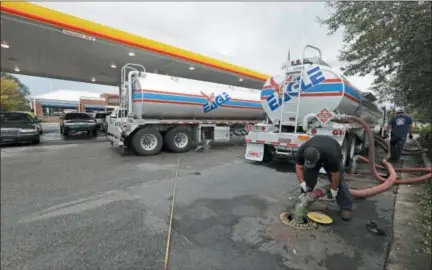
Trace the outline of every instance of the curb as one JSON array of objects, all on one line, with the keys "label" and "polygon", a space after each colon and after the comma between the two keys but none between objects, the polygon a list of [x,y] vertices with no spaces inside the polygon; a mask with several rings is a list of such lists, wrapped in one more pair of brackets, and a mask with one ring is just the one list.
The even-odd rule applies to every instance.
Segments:
[{"label": "curb", "polygon": [[[431,162],[427,156],[426,153],[422,153],[421,155],[422,157],[423,163],[427,168],[431,168]],[[420,144],[417,139],[415,140],[414,140],[417,147],[421,149],[423,148]]]},{"label": "curb", "polygon": [[[421,221],[419,219],[417,203],[415,194],[421,190],[422,186],[418,185],[399,185],[395,200],[394,208],[393,227],[392,239],[389,245],[388,255],[386,261],[384,269],[387,270],[425,269],[423,265],[431,265],[430,258],[428,254],[421,253],[416,250],[418,242],[422,242],[422,236],[418,234],[417,230]],[[426,167],[431,167],[431,163],[424,152],[421,156]],[[418,141],[414,139],[414,144],[421,148]],[[401,177],[407,177],[407,173],[401,173]],[[429,259],[429,264],[425,263]]]}]

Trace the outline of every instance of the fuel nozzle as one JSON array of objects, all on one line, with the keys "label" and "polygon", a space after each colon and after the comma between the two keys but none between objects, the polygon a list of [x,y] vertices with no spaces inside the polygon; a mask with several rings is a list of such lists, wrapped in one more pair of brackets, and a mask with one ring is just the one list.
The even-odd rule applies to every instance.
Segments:
[{"label": "fuel nozzle", "polygon": [[304,193],[300,196],[298,201],[295,206],[293,213],[293,217],[292,218],[294,223],[304,223],[304,218],[306,215],[308,210],[308,206],[313,202],[319,198],[322,197],[326,196],[329,192],[330,188],[330,186],[326,186],[315,189],[311,192]]}]

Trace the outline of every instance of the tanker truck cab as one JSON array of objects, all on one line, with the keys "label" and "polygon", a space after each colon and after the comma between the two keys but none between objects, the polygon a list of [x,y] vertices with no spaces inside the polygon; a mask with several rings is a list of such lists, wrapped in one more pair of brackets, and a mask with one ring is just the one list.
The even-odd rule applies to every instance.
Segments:
[{"label": "tanker truck cab", "polygon": [[156,155],[164,148],[172,152],[181,153],[190,150],[193,144],[204,144],[208,145],[212,142],[227,142],[233,140],[244,140],[244,136],[248,133],[246,126],[266,120],[260,104],[260,90],[174,77],[159,74],[147,73],[142,65],[134,64],[128,64],[122,68],[120,94],[120,108],[124,108],[127,113],[124,118],[117,117],[113,126],[109,127],[109,138],[113,146],[123,148],[129,148],[138,155],[145,156]]},{"label": "tanker truck cab", "polygon": [[[127,119],[127,109],[123,108],[116,107],[110,114],[105,117],[104,130],[105,131],[106,131],[109,137],[110,133],[116,130],[117,129],[113,130],[113,127],[115,127],[117,122],[122,123],[120,122],[126,123]],[[110,129],[111,127],[111,131]]]},{"label": "tanker truck cab", "polygon": [[[257,124],[249,130],[249,134],[245,137],[246,145],[245,159],[261,163],[270,162],[274,157],[281,158],[295,159],[298,148],[305,142],[315,135],[329,135],[341,144],[345,167],[349,167],[355,152],[368,146],[363,127],[358,124],[343,122],[344,117],[352,115],[359,117],[373,127],[379,124],[382,113],[381,109],[375,104],[376,99],[369,93],[364,93],[355,88],[339,71],[332,69],[321,57],[321,51],[315,47],[308,45],[304,48],[302,58],[294,61],[289,60],[284,64],[282,75],[270,77],[264,84],[261,93],[261,105],[267,116],[266,122]],[[318,57],[305,57],[306,49],[313,49],[318,53]]]}]

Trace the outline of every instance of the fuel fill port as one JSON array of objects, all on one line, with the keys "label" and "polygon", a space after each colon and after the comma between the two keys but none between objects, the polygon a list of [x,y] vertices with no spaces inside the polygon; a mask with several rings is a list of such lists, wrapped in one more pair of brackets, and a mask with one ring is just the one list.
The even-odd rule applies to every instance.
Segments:
[{"label": "fuel fill port", "polygon": [[313,222],[313,221],[306,217],[303,217],[303,223],[298,223],[293,220],[293,216],[291,212],[282,212],[279,217],[281,222],[286,225],[293,228],[304,229],[312,229],[317,228],[317,223]]}]

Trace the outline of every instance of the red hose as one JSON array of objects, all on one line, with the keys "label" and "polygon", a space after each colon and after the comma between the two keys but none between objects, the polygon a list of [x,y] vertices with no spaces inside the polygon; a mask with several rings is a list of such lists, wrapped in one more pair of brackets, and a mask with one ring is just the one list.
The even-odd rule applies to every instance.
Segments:
[{"label": "red hose", "polygon": [[[403,150],[402,154],[406,155],[419,154],[427,153],[428,150],[425,148],[423,149],[403,149]],[[386,151],[388,151],[388,147],[386,142],[387,141],[382,138],[378,136],[375,136],[376,142]]]},{"label": "red hose", "polygon": [[[429,172],[432,170],[429,168],[396,168],[395,171],[398,172]],[[364,161],[365,162],[370,162],[368,161],[370,160],[363,156],[358,156],[360,160]],[[381,165],[377,164],[375,164],[376,167],[380,169],[385,169],[385,167]]]},{"label": "red hose", "polygon": [[[385,166],[382,166],[375,164],[375,142],[374,137],[371,130],[369,126],[365,121],[358,117],[354,116],[348,116],[348,120],[351,122],[356,122],[360,124],[364,127],[367,138],[370,143],[369,148],[368,159],[362,156],[359,156],[360,160],[368,162],[371,173],[382,183],[374,187],[368,188],[362,190],[350,189],[351,194],[352,193],[353,197],[360,198],[372,196],[383,192],[389,189],[394,183],[401,184],[414,183],[426,180],[431,178],[431,168],[410,168],[398,169],[398,171],[409,171],[414,172],[425,171],[429,172],[429,173],[419,177],[415,177],[402,179],[397,179],[396,171],[390,163],[386,162],[390,156],[390,151],[389,142],[384,140],[377,140],[382,147],[386,149],[386,155],[381,162]],[[384,178],[378,174],[377,167],[379,166],[382,168],[386,168],[389,173],[387,178]]]},{"label": "red hose", "polygon": [[[432,172],[430,168],[399,168],[394,171],[403,172],[428,172],[428,173],[422,176],[407,178],[400,179],[396,179],[394,183],[397,184],[410,184],[427,180],[432,177]],[[359,159],[366,162],[369,162],[369,160],[363,156],[359,156]],[[384,169],[384,167],[378,164],[375,164],[375,167],[382,169]],[[378,180],[382,181],[379,177]]]}]

